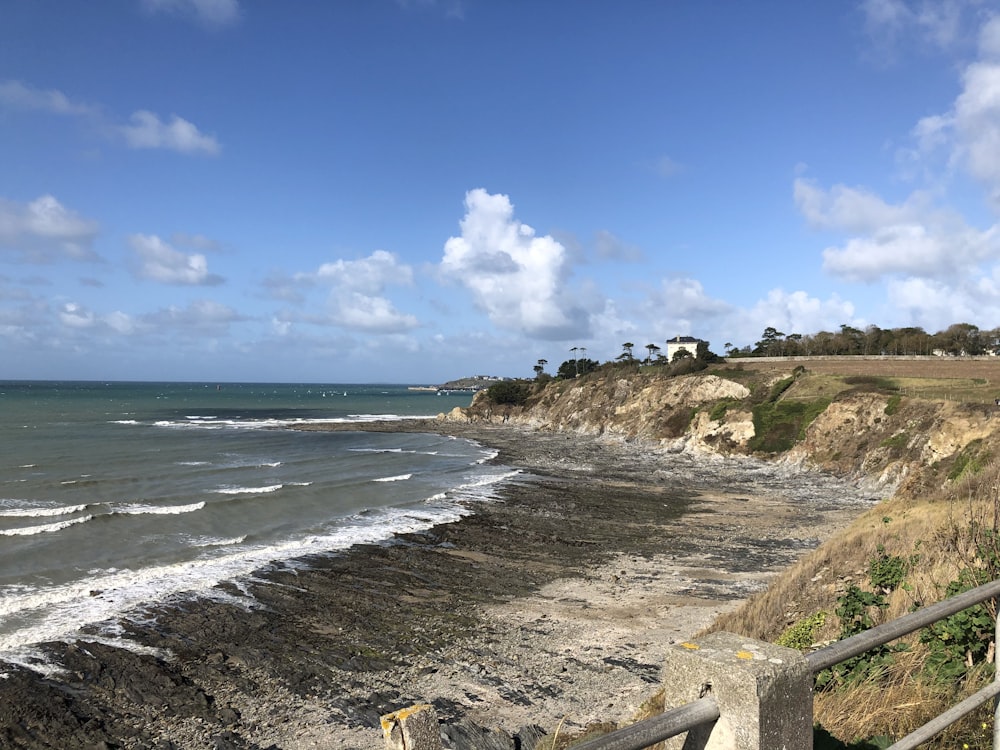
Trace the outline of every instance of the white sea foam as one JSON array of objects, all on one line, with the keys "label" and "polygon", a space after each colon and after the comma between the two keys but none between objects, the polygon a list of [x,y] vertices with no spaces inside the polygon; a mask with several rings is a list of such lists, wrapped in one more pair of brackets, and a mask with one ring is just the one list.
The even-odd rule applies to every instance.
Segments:
[{"label": "white sea foam", "polygon": [[234,495],[239,494],[262,494],[271,493],[281,489],[285,485],[281,484],[272,485],[257,487],[225,487],[214,490],[215,493],[220,494]]},{"label": "white sea foam", "polygon": [[389,482],[404,481],[410,479],[412,476],[412,474],[401,474],[403,475],[389,476],[390,477],[377,478],[372,481],[376,482]]},{"label": "white sea foam", "polygon": [[204,547],[227,546],[235,545],[244,543],[246,539],[246,535],[229,538],[207,537],[198,537],[190,539],[190,545],[197,547]]},{"label": "white sea foam", "polygon": [[146,514],[161,515],[174,515],[194,512],[205,508],[205,501],[195,503],[176,506],[168,505],[164,506],[135,503],[125,504],[115,506],[112,511],[114,513],[132,515],[142,515]]},{"label": "white sea foam", "polygon": [[83,517],[54,523],[28,527],[0,530],[0,536],[29,536],[46,533],[53,533],[74,525],[92,520],[93,515],[88,515]]},{"label": "white sea foam", "polygon": [[70,506],[13,508],[7,509],[0,509],[0,516],[5,517],[46,517],[73,514],[84,510],[89,506],[86,504]]},{"label": "white sea foam", "polygon": [[132,419],[125,419],[123,420],[112,420],[111,422],[112,424],[131,425],[137,425],[140,423],[136,420]]},{"label": "white sea foam", "polygon": [[0,651],[5,655],[17,652],[34,643],[75,638],[82,626],[105,622],[112,631],[112,621],[124,615],[141,620],[144,616],[142,606],[181,594],[224,598],[232,595],[213,588],[219,581],[240,579],[277,562],[289,568],[308,568],[308,563],[295,561],[360,544],[377,542],[397,533],[411,533],[425,529],[432,525],[456,520],[470,512],[458,506],[444,506],[418,515],[405,511],[389,509],[348,521],[322,534],[314,534],[269,545],[241,545],[235,549],[219,547],[217,554],[182,562],[139,569],[109,569],[90,572],[87,579],[56,586],[41,587],[13,586],[0,588],[0,620],[8,625],[0,635]]}]

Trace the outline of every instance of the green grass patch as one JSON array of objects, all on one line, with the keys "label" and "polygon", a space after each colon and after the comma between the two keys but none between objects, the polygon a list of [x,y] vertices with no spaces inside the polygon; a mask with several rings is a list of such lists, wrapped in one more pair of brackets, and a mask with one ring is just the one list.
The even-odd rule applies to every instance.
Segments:
[{"label": "green grass patch", "polygon": [[899,409],[902,398],[899,394],[893,394],[889,399],[884,409],[884,414],[887,416],[893,416]]},{"label": "green grass patch", "polygon": [[985,468],[987,457],[982,450],[982,440],[978,439],[969,443],[958,455],[948,474],[948,479],[953,481],[977,474]]},{"label": "green grass patch", "polygon": [[818,399],[810,402],[796,401],[769,402],[755,406],[753,410],[753,420],[756,434],[749,442],[750,449],[756,452],[777,453],[789,450],[795,443],[802,438],[808,425],[830,405],[830,399]]},{"label": "green grass patch", "polygon": [[911,437],[906,432],[902,432],[887,438],[880,443],[881,447],[903,450],[908,444]]},{"label": "green grass patch", "polygon": [[804,650],[810,647],[815,641],[815,634],[826,622],[827,613],[822,611],[800,620],[787,628],[775,641],[776,645],[782,646],[799,650]]},{"label": "green grass patch", "polygon": [[723,420],[728,410],[729,406],[736,402],[734,401],[736,400],[727,398],[719,401],[714,404],[710,410],[708,416],[711,421],[720,422]]}]

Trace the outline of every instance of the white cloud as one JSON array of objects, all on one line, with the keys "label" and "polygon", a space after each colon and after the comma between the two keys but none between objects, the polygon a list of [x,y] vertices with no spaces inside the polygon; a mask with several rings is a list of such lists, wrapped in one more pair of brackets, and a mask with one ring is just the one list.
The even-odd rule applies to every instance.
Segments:
[{"label": "white cloud", "polygon": [[91,310],[75,302],[67,302],[62,304],[58,310],[58,319],[66,327],[78,330],[92,330],[106,332],[110,330],[118,334],[127,335],[133,333],[136,329],[136,324],[130,316],[123,312],[117,311],[104,315],[99,315]]},{"label": "white cloud", "polygon": [[997,258],[1000,247],[995,226],[982,232],[969,228],[956,232],[950,232],[937,227],[915,224],[883,227],[867,237],[852,238],[842,247],[823,250],[824,270],[851,281],[874,281],[884,276],[897,275],[930,278],[937,276],[962,275],[973,271],[981,261]]},{"label": "white cloud", "polygon": [[891,205],[872,192],[862,188],[853,188],[838,184],[827,190],[823,189],[810,180],[798,177],[793,184],[794,199],[799,210],[812,226],[822,229],[832,229],[851,232],[869,232],[881,227],[913,221],[919,216],[926,201],[922,194],[916,192],[907,205]]},{"label": "white cloud", "polygon": [[492,195],[480,188],[466,194],[466,214],[460,223],[462,234],[446,241],[440,268],[443,275],[463,285],[471,291],[478,306],[501,328],[520,331],[539,338],[564,339],[587,336],[589,332],[588,315],[565,286],[570,271],[566,248],[550,236],[537,237],[534,229],[513,218],[513,207],[507,195]]},{"label": "white cloud", "polygon": [[[382,250],[376,250],[366,258],[350,261],[341,259],[321,265],[319,269],[312,273],[295,275],[295,280],[301,283],[327,285],[331,287],[329,296],[330,314],[329,323],[354,330],[379,333],[389,333],[405,331],[416,327],[418,322],[415,316],[398,311],[393,304],[384,294],[388,285],[409,286],[413,284],[413,272],[411,266],[400,264],[395,254]],[[286,293],[288,287],[281,287]]]},{"label": "white cloud", "polygon": [[182,333],[198,336],[208,333],[220,334],[226,331],[231,323],[248,319],[229,306],[210,300],[198,300],[185,307],[171,306],[141,317],[144,325],[162,329],[174,329]]},{"label": "white cloud", "polygon": [[774,289],[763,299],[759,300],[752,308],[741,313],[742,329],[750,331],[752,336],[758,336],[768,326],[773,326],[787,334],[796,333],[807,334],[825,330],[834,330],[843,324],[861,324],[854,318],[855,312],[853,304],[834,295],[825,301],[801,291],[788,293],[780,289]]},{"label": "white cloud", "polygon": [[84,218],[75,212],[66,208],[53,195],[44,195],[27,204],[22,204],[0,198],[0,248],[7,248],[14,251],[22,261],[39,263],[50,262],[59,258],[78,260],[96,260],[98,256],[91,250],[91,246],[100,228],[96,221]]},{"label": "white cloud", "polygon": [[940,153],[944,154],[949,168],[962,170],[985,186],[996,207],[1000,210],[1000,15],[985,22],[979,31],[979,58],[964,67],[961,76],[961,91],[947,111],[926,116],[920,119],[911,132],[915,145],[911,151],[902,150],[902,155],[909,161],[921,165]]},{"label": "white cloud", "polygon": [[92,312],[75,303],[65,303],[62,307],[59,313],[60,322],[72,328],[90,328],[95,324],[96,318]]},{"label": "white cloud", "polygon": [[177,250],[155,235],[134,234],[129,237],[128,242],[135,256],[134,273],[139,277],[167,284],[190,285],[216,285],[224,282],[220,276],[209,273],[206,257],[201,254],[186,254]]},{"label": "white cloud", "polygon": [[64,94],[57,90],[41,90],[26,85],[18,81],[8,80],[0,83],[0,105],[14,109],[42,111],[53,114],[66,115],[86,115],[95,114],[97,110],[93,107],[72,101]]},{"label": "white cloud", "polygon": [[215,137],[202,134],[194,124],[173,114],[169,123],[164,122],[154,113],[145,110],[141,110],[132,114],[129,125],[123,125],[120,129],[129,147],[137,149],[167,149],[186,154],[203,153],[210,155],[217,155],[221,149]]},{"label": "white cloud", "polygon": [[167,12],[185,16],[190,16],[208,25],[221,26],[233,23],[239,19],[240,11],[238,0],[141,0],[149,12]]},{"label": "white cloud", "polygon": [[863,0],[860,5],[867,31],[876,42],[878,55],[891,57],[897,44],[912,35],[925,44],[935,49],[948,49],[962,43],[967,27],[974,22],[980,9],[980,0],[919,0],[915,2],[904,0]]},{"label": "white cloud", "polygon": [[975,273],[979,264],[1000,258],[1000,229],[996,226],[981,230],[970,227],[955,213],[934,208],[926,194],[914,193],[902,204],[890,204],[870,191],[838,185],[827,191],[802,178],[795,180],[794,193],[798,208],[814,227],[854,234],[842,246],[826,248],[823,252],[823,269],[835,276],[850,281],[872,282],[887,276],[940,277]]},{"label": "white cloud", "polygon": [[59,90],[41,90],[13,80],[0,82],[0,109],[44,112],[50,114],[82,117],[89,116],[96,124],[98,130],[134,149],[166,149],[185,154],[197,154],[218,155],[222,150],[216,137],[202,133],[193,123],[174,114],[168,122],[160,119],[158,115],[147,110],[140,110],[133,113],[128,124],[111,124],[97,107],[74,102]]},{"label": "white cloud", "polygon": [[664,310],[673,317],[694,318],[702,319],[722,315],[731,312],[733,308],[729,303],[710,297],[706,292],[701,282],[695,279],[678,277],[665,280],[663,284],[662,295],[660,299]]}]

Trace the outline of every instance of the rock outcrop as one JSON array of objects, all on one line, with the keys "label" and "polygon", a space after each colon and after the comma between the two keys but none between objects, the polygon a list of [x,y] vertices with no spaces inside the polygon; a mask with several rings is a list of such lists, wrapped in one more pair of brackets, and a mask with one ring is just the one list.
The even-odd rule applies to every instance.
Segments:
[{"label": "rock outcrop", "polygon": [[[565,431],[631,441],[655,442],[665,451],[729,455],[752,454],[865,480],[888,494],[898,490],[926,488],[947,481],[950,468],[969,447],[1000,448],[1000,420],[994,419],[994,406],[904,397],[879,390],[846,390],[820,405],[818,416],[807,425],[788,451],[767,453],[755,452],[753,440],[758,431],[754,410],[773,397],[767,395],[782,376],[767,375],[741,382],[714,374],[699,374],[670,378],[638,372],[627,375],[593,374],[573,381],[552,381],[535,391],[522,407],[491,405],[486,393],[478,394],[469,408],[455,410],[443,419],[505,421],[547,431]],[[794,385],[777,397],[781,400],[802,400]],[[785,380],[802,374],[790,368]]]}]

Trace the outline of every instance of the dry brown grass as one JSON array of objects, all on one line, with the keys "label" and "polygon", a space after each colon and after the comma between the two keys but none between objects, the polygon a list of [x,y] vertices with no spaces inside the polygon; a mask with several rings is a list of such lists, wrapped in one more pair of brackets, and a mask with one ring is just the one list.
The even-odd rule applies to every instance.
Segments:
[{"label": "dry brown grass", "polygon": [[801,365],[808,374],[797,382],[793,394],[789,394],[793,399],[830,398],[857,385],[850,380],[859,377],[877,378],[901,395],[932,400],[945,400],[975,403],[992,404],[1000,395],[1000,358],[972,359],[931,357],[918,359],[880,359],[860,357],[835,357],[824,359],[791,358],[775,361],[762,361],[752,358],[735,360],[744,370],[761,373],[786,374]]},{"label": "dry brown grass", "polygon": [[762,361],[756,358],[740,358],[729,361],[734,365],[738,364],[746,369],[781,372],[800,366],[813,373],[829,375],[849,376],[866,375],[878,377],[907,378],[1000,380],[1000,358],[955,358],[941,357],[911,358],[873,358],[844,356],[827,358],[789,358],[779,361]]},{"label": "dry brown grass", "polygon": [[[869,590],[867,564],[882,547],[888,555],[919,556],[906,577],[907,587],[891,593],[886,611],[878,613],[878,623],[908,613],[917,602],[926,605],[940,600],[960,569],[978,570],[982,583],[996,573],[985,569],[977,553],[977,544],[991,543],[990,530],[1000,529],[1000,463],[995,463],[927,499],[915,501],[897,497],[883,502],[856,520],[850,527],[805,557],[763,592],[733,612],[722,616],[710,629],[727,630],[773,642],[788,625],[821,611],[834,613],[838,597],[850,583]],[[849,741],[883,735],[899,738],[923,724],[981,686],[985,677],[981,674],[968,680],[957,698],[954,686],[937,683],[920,672],[926,649],[915,633],[906,639],[909,650],[896,654],[890,671],[877,681],[816,694],[815,719],[841,740]],[[949,730],[932,747],[990,746],[984,738],[991,736],[982,726],[985,708]],[[837,616],[830,616],[816,640],[837,639],[840,628]]]}]

